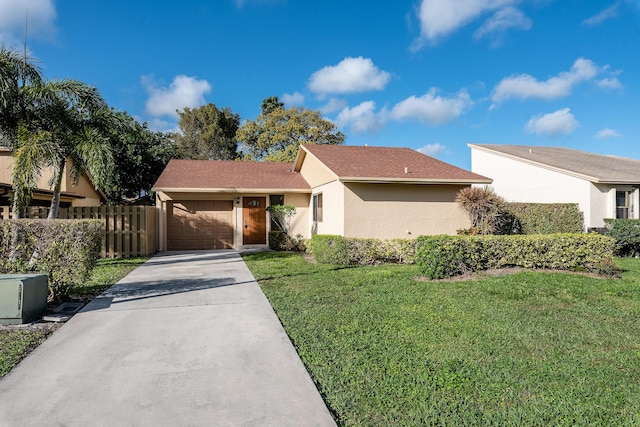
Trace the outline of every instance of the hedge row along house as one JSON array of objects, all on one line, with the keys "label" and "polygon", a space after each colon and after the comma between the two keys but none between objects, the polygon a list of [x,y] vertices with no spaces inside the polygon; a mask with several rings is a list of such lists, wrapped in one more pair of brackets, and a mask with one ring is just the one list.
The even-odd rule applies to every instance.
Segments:
[{"label": "hedge row along house", "polygon": [[491,184],[492,179],[454,166],[407,148],[318,145],[302,145],[294,163],[272,163],[207,160],[171,160],[153,187],[160,212],[159,229],[159,250],[184,250],[238,248],[267,244],[268,233],[273,227],[265,207],[276,204],[294,205],[297,213],[292,220],[290,234],[309,238],[315,233],[380,239],[407,238],[433,234],[455,234],[457,229],[469,227],[469,219],[455,201],[458,191],[466,186]]},{"label": "hedge row along house", "polygon": [[[67,164],[61,186],[60,205],[61,208],[86,206],[99,206],[107,202],[107,198],[103,192],[93,184],[89,176],[84,172],[79,179],[77,185],[74,185],[69,166]],[[10,148],[0,146],[0,206],[11,206],[11,199],[13,195],[12,182],[12,174],[14,162],[14,158]],[[33,191],[32,198],[30,206],[40,206],[49,207],[51,203],[53,193],[51,189],[50,182],[54,174],[53,168],[44,169],[36,187]]]},{"label": "hedge row along house", "polygon": [[555,147],[483,144],[468,144],[471,150],[472,171],[479,174],[488,174],[493,180],[492,188],[509,202],[544,203],[577,203],[583,215],[584,223],[587,231],[604,227],[604,218],[623,218],[640,219],[640,161],[624,157],[596,154],[567,148]]}]

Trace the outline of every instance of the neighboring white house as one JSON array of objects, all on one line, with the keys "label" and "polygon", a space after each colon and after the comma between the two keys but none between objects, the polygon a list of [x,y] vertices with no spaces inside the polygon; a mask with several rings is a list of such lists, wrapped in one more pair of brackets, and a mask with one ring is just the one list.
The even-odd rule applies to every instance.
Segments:
[{"label": "neighboring white house", "polygon": [[584,216],[585,229],[604,227],[604,218],[640,218],[640,201],[639,197],[640,179],[640,161],[617,156],[595,154],[572,149],[556,147],[528,146],[485,144],[467,144],[471,149],[472,172],[493,178],[492,188],[509,202],[557,203],[577,203]]}]

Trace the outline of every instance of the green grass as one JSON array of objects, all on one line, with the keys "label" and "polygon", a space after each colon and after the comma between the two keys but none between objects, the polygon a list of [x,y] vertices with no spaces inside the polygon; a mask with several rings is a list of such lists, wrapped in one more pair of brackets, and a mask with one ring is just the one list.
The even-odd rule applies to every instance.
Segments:
[{"label": "green grass", "polygon": [[270,253],[245,256],[245,260],[266,294],[339,425],[347,426],[480,425],[524,425],[528,426],[569,425],[640,426],[640,259],[619,259],[618,264],[625,269],[622,279],[614,280],[559,273],[526,272],[471,281],[417,281],[418,271],[412,266],[344,267],[312,264],[297,255]]},{"label": "green grass", "polygon": [[[53,332],[53,329],[36,327],[14,327],[0,329],[0,378],[5,375]],[[131,258],[127,259],[101,259],[93,270],[90,278],[84,286],[72,289],[71,295],[86,301],[94,298],[114,284],[144,262],[147,258]]]},{"label": "green grass", "polygon": [[147,260],[148,258],[137,257],[139,258],[127,258],[99,259],[91,274],[89,280],[82,286],[74,287],[71,291],[70,295],[86,299],[93,299],[107,289]]}]

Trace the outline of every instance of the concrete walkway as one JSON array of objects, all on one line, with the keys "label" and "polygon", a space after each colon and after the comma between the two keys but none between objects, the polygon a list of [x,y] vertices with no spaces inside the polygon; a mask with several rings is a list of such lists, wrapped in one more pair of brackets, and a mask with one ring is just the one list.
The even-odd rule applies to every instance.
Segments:
[{"label": "concrete walkway", "polygon": [[239,255],[233,251],[208,251],[188,253],[168,253],[152,258],[86,307],[46,341],[0,382],[0,426],[336,426],[269,303]]}]

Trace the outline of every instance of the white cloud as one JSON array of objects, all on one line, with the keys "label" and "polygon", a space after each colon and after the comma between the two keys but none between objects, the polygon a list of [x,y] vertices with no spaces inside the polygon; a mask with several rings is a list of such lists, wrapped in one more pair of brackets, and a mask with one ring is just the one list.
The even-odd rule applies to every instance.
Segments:
[{"label": "white cloud", "polygon": [[608,128],[604,128],[597,133],[596,138],[599,139],[603,139],[619,137],[621,136],[618,132],[612,129]]},{"label": "white cloud", "polygon": [[428,42],[434,43],[441,38],[446,36],[454,32],[458,29],[468,24],[486,13],[516,4],[519,0],[422,0],[418,12],[418,16],[421,26],[421,36],[412,43],[412,50],[417,50],[423,47]]},{"label": "white cloud", "polygon": [[294,94],[288,94],[286,93],[282,95],[282,101],[285,105],[290,106],[294,106],[301,105],[304,101],[304,97],[301,93],[297,92],[292,93]]},{"label": "white cloud", "polygon": [[456,119],[468,110],[474,103],[466,91],[462,91],[450,98],[439,96],[436,88],[431,88],[427,93],[419,97],[412,96],[400,102],[393,107],[390,113],[390,117],[396,120],[414,119],[427,124],[436,125],[444,124]]},{"label": "white cloud", "polygon": [[598,81],[597,84],[599,87],[607,89],[618,89],[622,87],[622,85],[620,81],[615,77],[607,77]]},{"label": "white cloud", "polygon": [[579,124],[568,107],[554,112],[542,115],[538,115],[531,118],[525,127],[528,133],[543,134],[552,137],[562,134],[568,134],[578,127]]},{"label": "white cloud", "polygon": [[446,150],[445,146],[438,143],[433,143],[435,144],[429,144],[425,146],[418,149],[416,150],[419,152],[433,157],[437,157]]},{"label": "white cloud", "polygon": [[613,4],[607,8],[603,10],[597,14],[583,21],[583,25],[594,26],[599,24],[606,20],[616,17],[618,14],[618,10],[622,2],[618,1]]},{"label": "white cloud", "polygon": [[28,10],[28,38],[34,37],[39,39],[50,40],[55,37],[56,31],[54,24],[56,17],[56,12],[53,0],[0,0],[0,41],[9,44],[23,45],[26,14]]},{"label": "white cloud", "polygon": [[322,96],[331,93],[347,93],[364,92],[374,90],[382,90],[390,80],[390,74],[374,65],[371,59],[360,57],[355,58],[351,57],[347,57],[335,66],[327,66],[313,73],[310,78],[308,84],[310,90]]},{"label": "white cloud", "polygon": [[186,107],[197,107],[205,103],[204,94],[211,92],[211,85],[205,80],[199,80],[196,78],[183,75],[178,75],[168,87],[157,87],[150,77],[142,77],[142,82],[149,97],[146,102],[146,111],[152,116],[156,117],[165,116],[178,117],[177,110],[181,110]]},{"label": "white cloud", "polygon": [[322,106],[318,109],[324,114],[329,114],[340,110],[344,108],[348,105],[346,100],[338,98],[331,98]]},{"label": "white cloud", "polygon": [[523,12],[513,7],[507,7],[496,12],[491,18],[487,19],[484,23],[474,34],[477,39],[494,34],[499,34],[511,29],[515,28],[523,30],[529,30],[532,26],[532,22],[529,18],[525,16]]},{"label": "white cloud", "polygon": [[342,127],[348,127],[354,132],[359,133],[376,130],[382,127],[386,122],[384,112],[378,113],[375,112],[375,102],[371,101],[366,101],[352,108],[346,107],[337,115],[335,122]]},{"label": "white cloud", "polygon": [[599,69],[592,61],[584,58],[579,58],[574,63],[570,71],[565,72],[561,72],[558,76],[552,77],[545,81],[540,81],[528,74],[523,74],[504,78],[492,91],[492,100],[495,102],[501,102],[510,99],[515,99],[538,98],[546,100],[550,100],[569,95],[573,87],[580,83],[591,80],[600,72],[604,70]]}]

